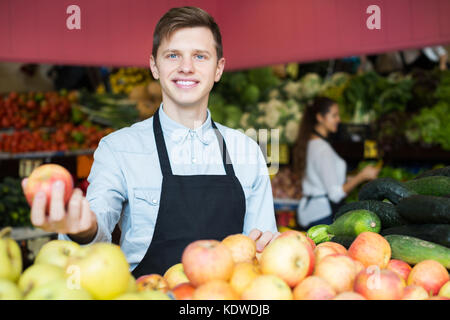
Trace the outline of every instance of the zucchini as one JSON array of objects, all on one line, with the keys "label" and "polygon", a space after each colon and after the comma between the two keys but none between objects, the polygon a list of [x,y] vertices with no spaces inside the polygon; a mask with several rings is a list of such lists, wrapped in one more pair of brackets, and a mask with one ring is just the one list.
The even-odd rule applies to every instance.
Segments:
[{"label": "zucchini", "polygon": [[389,243],[392,251],[391,256],[392,259],[398,259],[413,265],[425,260],[434,260],[440,263],[449,270],[450,268],[450,249],[435,243],[408,236],[400,235],[388,235],[384,237]]},{"label": "zucchini", "polygon": [[331,224],[327,225],[323,224],[314,226],[307,231],[307,235],[317,244],[322,242],[329,241],[335,236],[340,236],[355,237],[361,233],[367,231],[375,232],[378,233],[381,228],[381,224],[380,220],[376,214],[367,210],[353,210],[355,211],[350,211],[344,214]]},{"label": "zucchini", "polygon": [[415,191],[417,194],[426,195],[440,196],[444,196],[450,193],[450,177],[442,176],[429,176],[418,179],[405,182],[405,186],[411,190]]},{"label": "zucchini", "polygon": [[343,214],[349,211],[362,209],[370,211],[376,214],[380,218],[381,224],[383,228],[388,228],[408,224],[408,222],[398,214],[393,204],[381,201],[375,200],[364,200],[346,204],[339,208],[335,215],[335,220]]},{"label": "zucchini", "polygon": [[403,183],[391,178],[378,178],[363,185],[359,192],[358,197],[359,200],[377,200],[382,201],[387,198],[391,203],[396,204],[402,199],[409,197],[417,193],[408,189]]},{"label": "zucchini", "polygon": [[401,226],[384,229],[380,232],[383,236],[393,234],[410,236],[418,238],[424,240],[436,243],[450,248],[450,224],[417,224],[415,225],[407,225]]},{"label": "zucchini", "polygon": [[429,170],[421,174],[414,178],[415,179],[420,179],[424,177],[435,176],[445,176],[450,177],[450,166],[449,166],[441,168]]},{"label": "zucchini", "polygon": [[414,195],[399,202],[396,208],[397,212],[405,219],[412,223],[425,224],[450,224],[450,198],[425,195]]}]

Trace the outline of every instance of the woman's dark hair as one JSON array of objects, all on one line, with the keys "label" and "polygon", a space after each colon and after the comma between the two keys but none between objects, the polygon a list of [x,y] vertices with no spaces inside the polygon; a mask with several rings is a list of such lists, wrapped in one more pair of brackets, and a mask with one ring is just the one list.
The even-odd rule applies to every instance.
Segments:
[{"label": "woman's dark hair", "polygon": [[324,117],[329,112],[332,105],[337,104],[334,100],[324,97],[316,97],[311,105],[307,105],[300,124],[299,131],[293,150],[293,170],[295,175],[301,180],[303,180],[306,167],[306,156],[307,146],[315,127],[317,124],[317,115],[320,114]]}]

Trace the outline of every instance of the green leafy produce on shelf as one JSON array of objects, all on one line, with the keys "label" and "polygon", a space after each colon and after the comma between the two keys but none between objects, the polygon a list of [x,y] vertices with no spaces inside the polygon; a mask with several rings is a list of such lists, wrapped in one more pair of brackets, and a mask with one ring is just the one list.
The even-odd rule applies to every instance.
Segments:
[{"label": "green leafy produce on shelf", "polygon": [[30,215],[30,209],[21,187],[21,181],[22,180],[10,177],[5,177],[0,183],[0,228],[8,226],[15,227],[20,227],[31,226]]},{"label": "green leafy produce on shelf", "polygon": [[225,117],[225,126],[227,126],[231,128],[239,128],[240,121],[243,113],[241,109],[237,106],[233,105],[227,105],[224,107]]},{"label": "green leafy produce on shelf", "polygon": [[445,150],[450,150],[450,125],[449,127],[450,119],[450,103],[443,101],[441,101],[431,108],[423,108],[418,115],[414,116],[409,123],[408,128],[405,134],[410,142],[423,142],[429,145],[440,145]]}]

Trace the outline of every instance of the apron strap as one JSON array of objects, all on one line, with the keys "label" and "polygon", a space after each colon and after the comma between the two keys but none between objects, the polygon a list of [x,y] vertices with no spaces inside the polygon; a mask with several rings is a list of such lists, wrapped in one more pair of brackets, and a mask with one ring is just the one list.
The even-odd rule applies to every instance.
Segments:
[{"label": "apron strap", "polygon": [[234,176],[235,174],[231,160],[226,145],[225,140],[221,134],[214,121],[211,118],[213,128],[219,143],[219,147],[221,152],[223,163],[226,173],[229,176]]},{"label": "apron strap", "polygon": [[[159,108],[154,114],[153,123],[153,127],[158,154],[160,164],[163,175],[173,175],[163,134],[160,122],[159,112]],[[211,117],[212,126],[213,128],[219,143],[219,147],[222,157],[224,168],[228,176],[234,176],[235,174],[231,160],[226,145],[225,141],[215,123]]]},{"label": "apron strap", "polygon": [[160,122],[159,115],[159,107],[154,115],[153,122],[153,127],[155,138],[158,153],[159,161],[163,175],[163,176],[172,175],[172,171],[165,142]]}]

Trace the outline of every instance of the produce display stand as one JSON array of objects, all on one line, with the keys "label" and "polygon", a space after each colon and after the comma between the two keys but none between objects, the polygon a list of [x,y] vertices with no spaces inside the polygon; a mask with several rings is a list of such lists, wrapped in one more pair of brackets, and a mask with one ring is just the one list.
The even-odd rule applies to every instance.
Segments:
[{"label": "produce display stand", "polygon": [[57,234],[55,233],[47,232],[43,230],[38,228],[26,227],[16,227],[12,229],[11,234],[11,238],[17,241],[20,247],[22,254],[22,259],[23,267],[25,268],[32,264],[37,254],[43,245],[49,241],[57,239]]}]

